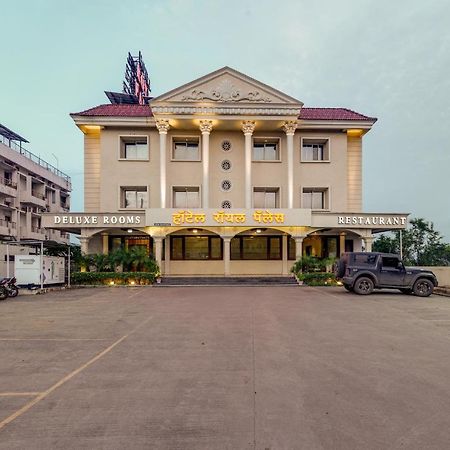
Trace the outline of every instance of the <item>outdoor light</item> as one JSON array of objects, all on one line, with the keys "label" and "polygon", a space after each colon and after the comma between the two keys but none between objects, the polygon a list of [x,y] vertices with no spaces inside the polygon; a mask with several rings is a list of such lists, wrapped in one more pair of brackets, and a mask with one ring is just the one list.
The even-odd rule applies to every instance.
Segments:
[{"label": "outdoor light", "polygon": [[194,233],[197,233],[199,231],[196,229],[192,229],[193,234]]},{"label": "outdoor light", "polygon": [[134,231],[132,229],[128,229],[127,231],[128,233],[132,233]]},{"label": "outdoor light", "polygon": [[109,281],[111,282],[108,284],[113,285],[115,284],[114,281]]},{"label": "outdoor light", "polygon": [[258,233],[258,234],[262,232],[262,230],[260,229],[256,229],[256,233]]},{"label": "outdoor light", "polygon": [[130,285],[135,285],[135,281],[130,281]]}]

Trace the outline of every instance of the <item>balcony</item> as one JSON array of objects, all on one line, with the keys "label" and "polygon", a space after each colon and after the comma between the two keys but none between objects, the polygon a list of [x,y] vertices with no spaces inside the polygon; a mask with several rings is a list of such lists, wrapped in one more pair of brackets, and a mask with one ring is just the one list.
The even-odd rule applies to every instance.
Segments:
[{"label": "balcony", "polygon": [[6,178],[0,177],[0,194],[3,194],[9,197],[16,197],[17,195],[17,184]]},{"label": "balcony", "polygon": [[15,222],[7,221],[3,219],[0,219],[0,236],[16,236],[16,224]]},{"label": "balcony", "polygon": [[31,192],[29,191],[25,193],[21,199],[21,203],[28,204],[41,207],[42,208],[46,208],[47,201],[44,195],[34,190],[31,190]]},{"label": "balcony", "polygon": [[23,226],[21,228],[21,233],[20,235],[21,239],[45,240],[45,231],[43,228],[39,228],[35,226],[32,226],[29,230],[27,227]]}]

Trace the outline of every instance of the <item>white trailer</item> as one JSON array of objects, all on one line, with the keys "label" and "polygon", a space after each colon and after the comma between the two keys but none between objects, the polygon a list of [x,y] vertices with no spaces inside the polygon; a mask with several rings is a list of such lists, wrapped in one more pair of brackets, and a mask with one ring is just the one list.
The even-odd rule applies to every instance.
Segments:
[{"label": "white trailer", "polygon": [[65,258],[61,257],[37,255],[15,255],[15,276],[17,280],[17,285],[22,286],[32,285],[34,286],[62,284],[65,282]]}]

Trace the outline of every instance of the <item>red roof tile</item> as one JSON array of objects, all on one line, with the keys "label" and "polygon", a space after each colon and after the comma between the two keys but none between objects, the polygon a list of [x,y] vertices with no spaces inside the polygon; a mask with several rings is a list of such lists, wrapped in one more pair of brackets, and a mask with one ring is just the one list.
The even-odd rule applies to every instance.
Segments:
[{"label": "red roof tile", "polygon": [[[122,117],[150,117],[153,115],[150,107],[146,105],[114,104],[103,104],[90,109],[73,114],[73,115],[84,116]],[[378,119],[366,116],[346,108],[324,108],[302,107],[299,118],[303,120],[358,121],[367,121],[374,122]]]},{"label": "red roof tile", "polygon": [[369,121],[374,122],[378,119],[369,117],[356,112],[346,108],[325,108],[303,107],[300,114],[299,118],[303,120],[313,120],[352,121]]},{"label": "red roof tile", "polygon": [[87,116],[130,117],[152,117],[152,111],[148,105],[120,104],[103,104],[87,110],[72,114],[72,115]]}]

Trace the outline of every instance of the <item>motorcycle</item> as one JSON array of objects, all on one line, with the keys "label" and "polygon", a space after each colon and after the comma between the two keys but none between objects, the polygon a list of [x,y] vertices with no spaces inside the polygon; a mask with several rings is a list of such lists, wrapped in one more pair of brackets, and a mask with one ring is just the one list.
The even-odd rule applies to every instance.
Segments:
[{"label": "motorcycle", "polygon": [[9,297],[13,298],[17,296],[19,291],[18,288],[15,283],[16,283],[16,279],[15,277],[11,277],[9,278],[5,278],[0,281],[0,300],[3,300]]}]

